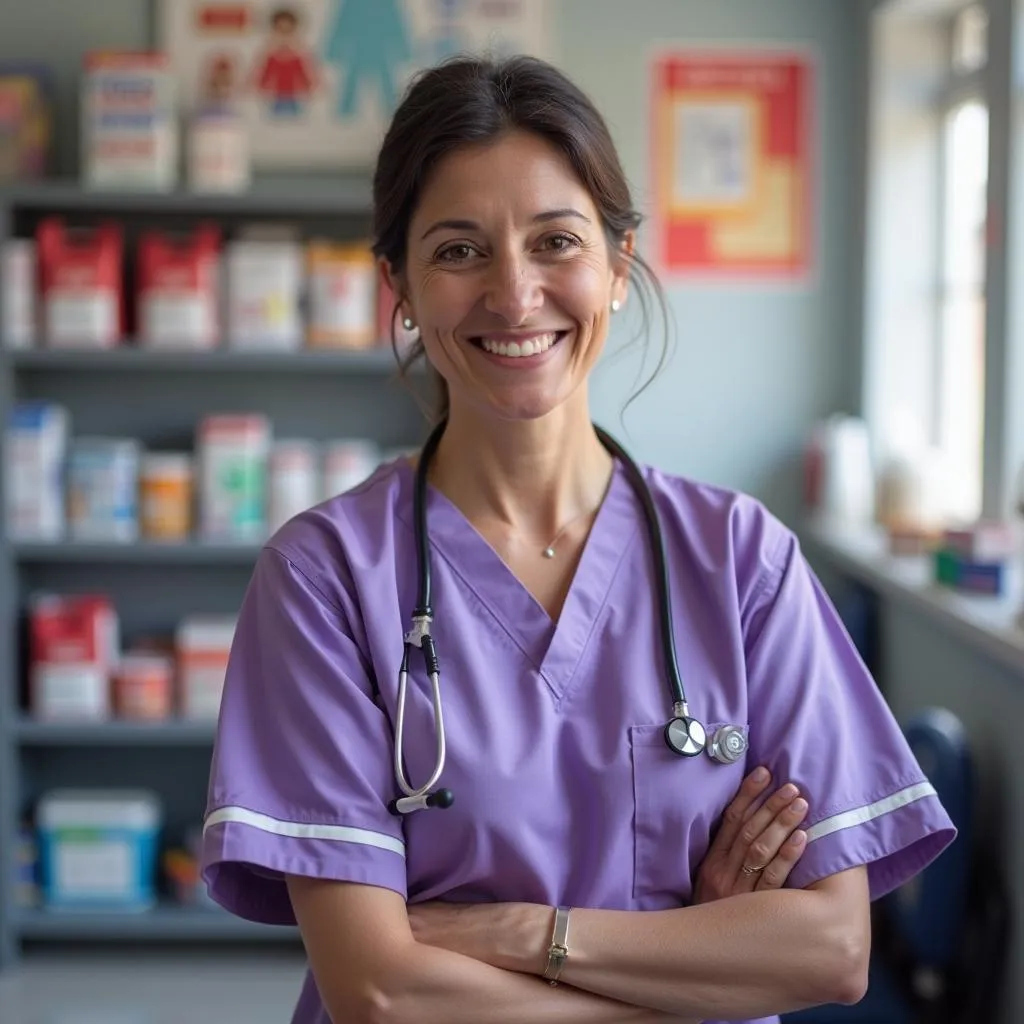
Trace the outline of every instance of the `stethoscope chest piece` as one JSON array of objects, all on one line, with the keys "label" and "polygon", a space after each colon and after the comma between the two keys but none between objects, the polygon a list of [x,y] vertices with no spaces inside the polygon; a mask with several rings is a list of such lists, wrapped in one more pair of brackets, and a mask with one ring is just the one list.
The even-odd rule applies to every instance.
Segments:
[{"label": "stethoscope chest piece", "polygon": [[717,762],[726,765],[736,763],[745,755],[748,748],[748,740],[742,728],[734,725],[726,725],[718,728],[714,733],[708,748],[708,755]]},{"label": "stethoscope chest piece", "polygon": [[704,751],[707,741],[706,732],[702,724],[695,719],[685,715],[678,715],[669,721],[665,728],[665,739],[668,746],[673,752],[679,755],[689,757],[697,756]]}]

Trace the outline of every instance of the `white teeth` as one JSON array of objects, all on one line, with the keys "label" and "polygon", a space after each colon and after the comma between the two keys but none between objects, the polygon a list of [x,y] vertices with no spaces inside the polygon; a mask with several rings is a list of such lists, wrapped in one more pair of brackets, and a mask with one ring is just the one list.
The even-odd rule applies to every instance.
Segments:
[{"label": "white teeth", "polygon": [[486,338],[481,339],[482,347],[490,353],[513,358],[537,355],[548,350],[558,337],[557,333],[552,332],[519,342],[507,342]]}]

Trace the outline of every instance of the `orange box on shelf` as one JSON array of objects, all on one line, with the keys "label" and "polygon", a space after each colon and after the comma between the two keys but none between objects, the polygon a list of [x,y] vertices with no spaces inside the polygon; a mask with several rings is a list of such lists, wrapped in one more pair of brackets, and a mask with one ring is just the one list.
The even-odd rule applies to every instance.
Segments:
[{"label": "orange box on shelf", "polygon": [[370,348],[377,341],[375,264],[369,246],[335,244],[323,241],[313,241],[307,248],[307,266],[309,298],[308,344],[313,347]]},{"label": "orange box on shelf", "polygon": [[141,535],[147,540],[183,542],[189,538],[193,524],[194,486],[194,458],[188,452],[147,452],[142,457],[140,466],[139,497]]}]

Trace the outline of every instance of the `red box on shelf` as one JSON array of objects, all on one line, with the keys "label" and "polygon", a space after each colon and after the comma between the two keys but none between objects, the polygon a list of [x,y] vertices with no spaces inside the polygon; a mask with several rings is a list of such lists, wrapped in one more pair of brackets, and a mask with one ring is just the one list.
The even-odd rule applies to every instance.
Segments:
[{"label": "red box on shelf", "polygon": [[32,714],[37,718],[51,720],[104,720],[110,717],[110,678],[119,650],[119,631],[116,613],[110,601],[102,595],[46,595],[33,598],[30,609],[29,638],[30,642],[29,699]]},{"label": "red box on shelf", "polygon": [[124,334],[123,271],[123,238],[121,226],[111,221],[88,229],[70,229],[60,217],[50,216],[41,221],[36,230],[37,255],[44,337],[48,346],[62,348],[111,348],[119,344]]},{"label": "red box on shelf", "polygon": [[153,230],[144,232],[138,241],[137,262],[138,329],[140,343],[147,348],[208,349],[216,346],[218,339],[218,264],[221,236],[215,224],[201,224],[188,236],[177,236]]}]

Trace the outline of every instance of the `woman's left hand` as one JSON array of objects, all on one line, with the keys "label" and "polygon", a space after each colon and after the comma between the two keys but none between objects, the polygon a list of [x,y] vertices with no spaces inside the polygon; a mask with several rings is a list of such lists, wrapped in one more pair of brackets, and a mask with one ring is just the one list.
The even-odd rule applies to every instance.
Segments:
[{"label": "woman's left hand", "polygon": [[759,800],[771,782],[770,775],[765,771],[748,774],[737,794],[724,812],[720,826],[698,870],[692,903],[701,904],[744,893],[781,888],[806,847],[806,833],[798,828],[807,813],[807,802],[799,794],[795,786],[785,785],[775,791],[759,806]]},{"label": "woman's left hand", "polygon": [[458,904],[441,901],[432,901],[408,906],[408,914],[414,937],[418,942],[448,950],[503,969],[528,973],[542,973],[547,957],[547,946],[553,919],[553,909],[540,905],[525,903],[500,903]]}]

